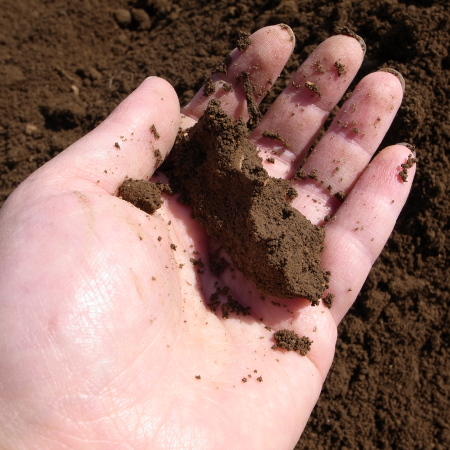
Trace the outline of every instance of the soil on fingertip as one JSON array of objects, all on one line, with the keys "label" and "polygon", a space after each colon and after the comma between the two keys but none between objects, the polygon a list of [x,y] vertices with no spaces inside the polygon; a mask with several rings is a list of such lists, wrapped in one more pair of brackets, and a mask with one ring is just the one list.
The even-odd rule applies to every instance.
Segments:
[{"label": "soil on fingertip", "polygon": [[237,47],[241,52],[245,52],[251,44],[250,34],[251,33],[240,30],[237,42]]},{"label": "soil on fingertip", "polygon": [[289,181],[270,177],[264,168],[256,148],[248,139],[248,128],[242,121],[231,118],[221,109],[219,100],[212,100],[197,124],[192,127],[188,133],[181,133],[161,171],[168,175],[172,189],[181,193],[180,200],[193,208],[193,215],[206,229],[209,235],[218,238],[237,268],[253,281],[260,292],[280,297],[303,297],[316,304],[327,286],[328,276],[321,268],[321,255],[323,247],[324,230],[308,221],[300,212],[292,207],[288,200],[292,189]]}]

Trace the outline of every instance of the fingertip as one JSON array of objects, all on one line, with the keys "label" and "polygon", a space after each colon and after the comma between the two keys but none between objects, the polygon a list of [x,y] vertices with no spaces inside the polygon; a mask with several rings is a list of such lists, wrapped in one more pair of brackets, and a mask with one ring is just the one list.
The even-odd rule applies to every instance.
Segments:
[{"label": "fingertip", "polygon": [[[116,116],[120,116],[121,122],[139,120],[142,116],[135,114],[138,110],[145,116],[153,115],[156,109],[162,107],[166,110],[168,115],[172,115],[175,111],[179,113],[180,108],[178,98],[174,88],[169,82],[162,78],[154,76],[149,76],[126,98],[114,109],[110,116],[106,119],[104,123],[110,120],[114,120]],[[130,116],[126,116],[126,113],[131,110]]]},{"label": "fingertip", "polygon": [[[386,164],[390,164],[393,168],[395,166],[397,182],[406,186],[409,193],[409,191],[416,172],[416,167],[418,160],[416,155],[415,146],[405,143],[401,143],[386,148],[379,154],[379,158],[382,162],[386,161]],[[406,202],[406,197],[404,199]]]},{"label": "fingertip", "polygon": [[408,143],[404,142],[400,142],[402,143],[398,143],[397,145],[401,145],[406,147],[410,150],[414,157],[418,156],[417,155],[416,146],[413,144]]},{"label": "fingertip", "polygon": [[[254,78],[253,82],[263,84],[263,77],[258,76],[259,68],[265,68],[262,72],[266,71],[265,77],[271,80],[267,87],[271,87],[281,72],[295,47],[295,36],[292,30],[288,25],[281,24],[264,27],[254,32],[250,37],[253,45],[249,48],[251,55],[247,63],[245,70],[249,70],[252,74]],[[261,82],[257,79],[261,77]]]},{"label": "fingertip", "polygon": [[291,27],[286,24],[282,23],[278,24],[278,25],[281,29],[286,31],[288,34],[289,41],[291,42],[294,47],[295,45],[295,35]]},{"label": "fingertip", "polygon": [[168,100],[175,103],[178,108],[179,106],[179,100],[176,92],[173,86],[166,80],[160,77],[156,76],[149,76],[142,82],[141,86],[149,87],[159,92],[164,95],[166,95]]},{"label": "fingertip", "polygon": [[380,71],[378,72],[384,72],[389,73],[395,76],[398,80],[399,81],[402,88],[402,91],[405,92],[406,85],[405,80],[401,73],[396,70],[392,68],[383,68],[378,70]]},{"label": "fingertip", "polygon": [[[274,43],[273,40],[274,38],[278,40],[278,46],[280,42],[283,43],[288,44],[286,47],[288,51],[293,49],[295,45],[295,35],[291,27],[283,23],[279,23],[281,24],[267,26],[260,29],[254,32],[250,37],[257,40],[261,39],[261,41],[267,41],[269,44]],[[267,35],[271,36],[267,39]]]},{"label": "fingertip", "polygon": [[367,48],[364,39],[355,33],[354,31],[347,27],[336,27],[334,31],[336,35],[345,35],[351,37],[356,40],[359,44],[363,52],[363,55],[365,55]]},{"label": "fingertip", "polygon": [[342,73],[344,76],[349,68],[353,67],[352,73],[352,77],[357,73],[363,61],[365,52],[363,45],[359,40],[351,36],[344,34],[336,34],[328,38],[319,45],[319,47],[328,47],[328,53],[327,57],[334,58],[334,61],[340,62],[342,58],[346,62]]}]

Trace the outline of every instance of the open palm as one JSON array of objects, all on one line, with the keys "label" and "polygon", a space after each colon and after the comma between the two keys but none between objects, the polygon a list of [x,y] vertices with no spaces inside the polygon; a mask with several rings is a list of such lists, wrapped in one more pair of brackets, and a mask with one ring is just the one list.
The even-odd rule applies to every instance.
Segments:
[{"label": "open palm", "polygon": [[[178,101],[170,84],[158,78],[148,78],[100,126],[34,173],[12,194],[0,212],[0,419],[0,440],[6,448],[184,448],[203,449],[218,448],[293,449],[316,401],[333,358],[337,325],[355,299],[373,263],[386,242],[408,194],[414,171],[411,167],[407,183],[398,176],[411,151],[402,144],[385,149],[368,165],[397,111],[403,95],[400,78],[384,70],[368,76],[360,82],[308,159],[303,162],[320,128],[355,76],[364,56],[359,40],[340,34],[325,41],[298,70],[290,83],[252,133],[252,141],[259,146],[266,168],[272,176],[292,178],[300,164],[309,177],[292,182],[299,195],[292,202],[309,220],[326,228],[322,268],[332,273],[328,292],[335,296],[332,309],[301,299],[264,298],[237,270],[226,270],[219,276],[212,275],[207,261],[218,246],[191,216],[191,210],[171,197],[151,216],[119,198],[116,193],[125,178],[148,179],[154,172],[159,153],[167,156],[180,127],[195,123],[211,98],[219,98],[228,114],[248,119],[247,104],[241,73],[248,73],[258,103],[282,70],[294,46],[293,33],[285,26],[271,26],[255,32],[246,51],[234,50],[226,72],[214,74],[215,93],[207,97],[202,89],[180,115]],[[273,349],[273,331],[287,328],[314,341],[307,356]],[[214,313],[208,306],[212,294],[227,285],[231,296],[250,311],[250,315],[222,316],[220,308]],[[343,203],[335,196],[337,192],[347,195]]]}]

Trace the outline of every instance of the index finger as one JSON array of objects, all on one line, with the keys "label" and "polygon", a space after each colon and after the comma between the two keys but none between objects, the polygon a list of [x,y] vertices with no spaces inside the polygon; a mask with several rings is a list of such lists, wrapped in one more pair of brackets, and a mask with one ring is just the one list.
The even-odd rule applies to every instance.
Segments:
[{"label": "index finger", "polygon": [[186,107],[181,111],[187,116],[195,120],[200,118],[211,99],[220,99],[222,109],[229,115],[235,118],[241,118],[246,122],[249,118],[248,110],[260,103],[282,71],[294,48],[295,42],[294,34],[288,25],[281,24],[263,28],[248,36],[241,35],[242,42],[231,53],[214,71],[209,81],[203,86]]}]

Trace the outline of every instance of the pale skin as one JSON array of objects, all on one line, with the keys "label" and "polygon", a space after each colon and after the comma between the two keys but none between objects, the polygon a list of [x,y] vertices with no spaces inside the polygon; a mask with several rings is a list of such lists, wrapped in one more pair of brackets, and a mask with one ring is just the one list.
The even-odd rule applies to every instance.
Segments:
[{"label": "pale skin", "polygon": [[[334,355],[337,327],[353,302],[390,234],[409,193],[416,167],[409,168],[407,183],[397,175],[411,152],[405,145],[391,145],[372,158],[401,104],[403,89],[399,78],[388,72],[371,73],[361,81],[303,167],[307,173],[315,172],[319,180],[307,179],[293,183],[299,194],[293,203],[309,220],[326,228],[322,267],[332,273],[328,292],[335,295],[333,307],[313,306],[305,299],[262,299],[251,283],[236,271],[226,271],[217,279],[206,266],[201,275],[189,260],[193,257],[207,263],[209,253],[217,245],[191,216],[189,208],[166,196],[163,205],[152,217],[117,197],[118,188],[125,178],[150,179],[156,163],[155,148],[165,157],[171,149],[182,118],[183,127],[196,122],[211,98],[220,98],[225,109],[236,117],[248,118],[242,82],[235,79],[243,71],[248,71],[256,92],[262,94],[279,75],[295,44],[290,29],[276,25],[256,31],[246,52],[234,50],[227,74],[215,74],[216,93],[206,98],[201,91],[182,112],[173,88],[163,79],[147,78],[101,125],[31,175],[9,198],[0,211],[0,438],[3,448],[26,449],[169,449],[216,449],[220,448],[293,449],[318,398]],[[323,42],[302,66],[251,135],[263,158],[274,157],[274,164],[264,163],[271,176],[293,177],[332,108],[340,100],[361,65],[364,53],[357,39],[339,34]],[[251,316],[222,318],[219,310],[214,314],[207,305],[215,283],[228,286],[234,298],[250,308]],[[273,332],[286,327],[314,341],[307,356],[273,349]],[[279,133],[288,144],[261,135],[267,129]],[[348,195],[343,204],[333,196],[339,190]],[[222,90],[223,80],[233,84],[232,92]],[[320,88],[320,95],[304,85],[311,82]],[[336,61],[345,68],[339,77]],[[324,216],[335,216],[334,220],[324,222]],[[150,129],[154,124],[160,139]],[[272,301],[287,305],[278,308]]]}]

